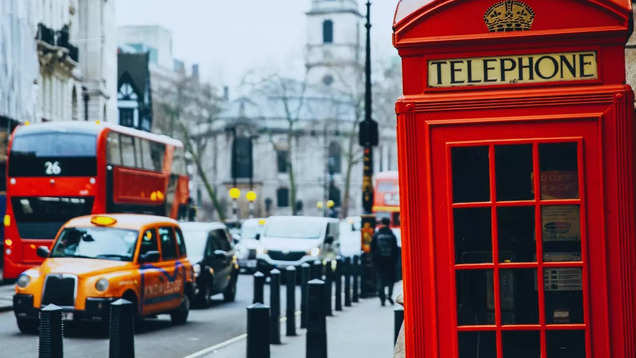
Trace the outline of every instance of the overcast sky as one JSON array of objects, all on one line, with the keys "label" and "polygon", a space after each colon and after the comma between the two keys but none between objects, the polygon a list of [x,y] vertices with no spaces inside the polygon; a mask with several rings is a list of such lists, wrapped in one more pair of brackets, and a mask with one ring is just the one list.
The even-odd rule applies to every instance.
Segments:
[{"label": "overcast sky", "polygon": [[[202,74],[218,86],[222,84],[237,85],[242,77],[248,70],[271,69],[286,71],[290,69],[302,70],[303,60],[303,46],[306,40],[306,27],[305,12],[310,8],[310,0],[125,0],[116,0],[116,25],[161,25],[172,31],[175,56],[189,64],[200,63]],[[385,61],[396,53],[391,44],[391,28],[395,7],[398,0],[374,0],[372,7],[372,48],[374,61]],[[360,9],[365,13],[363,0],[360,0]]]}]

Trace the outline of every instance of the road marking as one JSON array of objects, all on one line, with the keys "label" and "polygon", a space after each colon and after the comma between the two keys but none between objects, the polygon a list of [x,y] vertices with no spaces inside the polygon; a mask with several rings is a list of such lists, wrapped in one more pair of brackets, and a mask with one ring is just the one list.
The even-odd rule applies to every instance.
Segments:
[{"label": "road marking", "polygon": [[247,334],[245,333],[218,344],[204,349],[194,353],[183,358],[197,358],[213,352],[223,348],[227,346],[242,340],[246,338]]},{"label": "road marking", "polygon": [[[202,357],[205,355],[221,349],[247,338],[247,333],[245,333],[240,335],[218,344],[209,347],[184,357],[185,358],[197,358]],[[286,321],[286,316],[282,316],[280,320],[281,323]],[[296,311],[294,316],[300,316],[301,311]]]}]

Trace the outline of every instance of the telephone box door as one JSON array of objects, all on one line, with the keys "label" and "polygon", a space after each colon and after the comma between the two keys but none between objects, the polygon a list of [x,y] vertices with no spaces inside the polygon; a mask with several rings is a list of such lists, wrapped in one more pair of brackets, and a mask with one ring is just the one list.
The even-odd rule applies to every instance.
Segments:
[{"label": "telephone box door", "polygon": [[543,118],[527,117],[489,120],[477,119],[473,122],[452,122],[430,126],[432,142],[433,193],[435,252],[440,357],[472,358],[477,357],[551,358],[560,357],[577,358],[606,356],[601,352],[609,352],[602,334],[591,335],[591,327],[606,327],[607,314],[602,313],[608,307],[603,295],[590,295],[591,290],[605,290],[606,280],[603,255],[590,255],[591,252],[605,253],[601,223],[603,198],[600,190],[587,190],[588,186],[599,188],[601,179],[601,153],[597,118]]}]

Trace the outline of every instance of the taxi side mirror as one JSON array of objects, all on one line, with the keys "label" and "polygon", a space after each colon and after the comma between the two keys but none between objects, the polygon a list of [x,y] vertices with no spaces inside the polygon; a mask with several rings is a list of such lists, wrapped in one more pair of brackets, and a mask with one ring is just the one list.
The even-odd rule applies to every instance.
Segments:
[{"label": "taxi side mirror", "polygon": [[38,256],[42,258],[48,258],[50,254],[50,251],[48,247],[44,246],[39,246],[36,250],[37,257]]},{"label": "taxi side mirror", "polygon": [[260,240],[261,236],[260,233],[257,233],[255,236],[255,240]]},{"label": "taxi side mirror", "polygon": [[141,255],[140,254],[139,261],[140,263],[155,262],[159,261],[160,257],[160,253],[157,251],[149,251],[145,253]]},{"label": "taxi side mirror", "polygon": [[326,243],[324,244],[332,245],[334,241],[334,237],[332,236],[327,236],[324,242]]}]

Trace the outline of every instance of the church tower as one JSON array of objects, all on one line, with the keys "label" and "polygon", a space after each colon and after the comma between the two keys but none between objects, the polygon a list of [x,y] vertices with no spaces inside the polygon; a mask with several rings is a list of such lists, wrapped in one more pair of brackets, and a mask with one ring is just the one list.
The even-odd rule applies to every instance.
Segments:
[{"label": "church tower", "polygon": [[311,0],[311,9],[306,13],[308,28],[307,32],[306,67],[309,84],[320,84],[332,87],[336,89],[345,89],[350,88],[358,82],[363,71],[364,60],[362,51],[363,17],[359,11],[358,0]]}]

